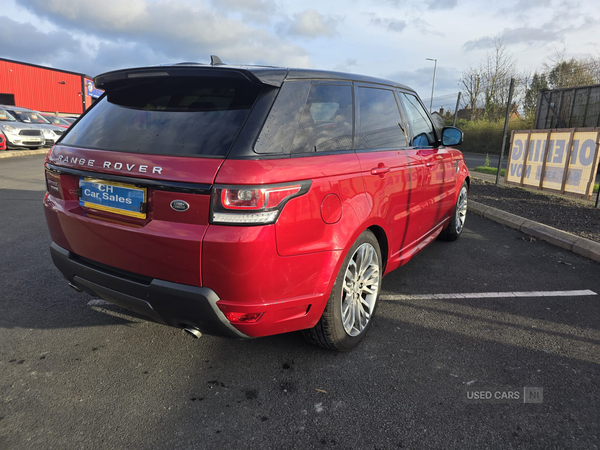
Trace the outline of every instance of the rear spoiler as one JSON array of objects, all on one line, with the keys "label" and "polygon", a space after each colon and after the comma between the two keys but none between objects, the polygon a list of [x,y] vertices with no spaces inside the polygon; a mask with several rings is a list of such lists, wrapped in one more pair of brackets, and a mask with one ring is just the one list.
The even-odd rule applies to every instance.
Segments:
[{"label": "rear spoiler", "polygon": [[277,87],[281,86],[288,72],[286,68],[275,68],[255,66],[212,66],[191,63],[185,64],[126,69],[104,73],[94,78],[94,83],[97,89],[109,90],[114,86],[120,86],[136,79],[146,79],[166,77],[198,77],[230,79],[240,81],[246,81],[255,84]]}]

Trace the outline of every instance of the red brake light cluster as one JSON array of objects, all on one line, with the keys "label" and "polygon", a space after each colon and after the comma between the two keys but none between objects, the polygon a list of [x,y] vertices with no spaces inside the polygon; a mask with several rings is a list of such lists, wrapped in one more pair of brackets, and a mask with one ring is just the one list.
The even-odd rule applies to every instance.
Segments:
[{"label": "red brake light cluster", "polygon": [[260,225],[274,223],[289,199],[305,194],[310,189],[311,181],[303,181],[295,183],[283,185],[257,186],[215,186],[213,191],[211,213],[211,223],[250,225]]}]

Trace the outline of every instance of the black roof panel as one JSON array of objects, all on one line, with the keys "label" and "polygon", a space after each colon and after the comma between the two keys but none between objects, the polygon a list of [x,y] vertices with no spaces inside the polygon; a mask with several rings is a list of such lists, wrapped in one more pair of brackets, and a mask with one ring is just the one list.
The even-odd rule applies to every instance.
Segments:
[{"label": "black roof panel", "polygon": [[251,74],[262,83],[278,87],[287,79],[314,79],[348,81],[371,83],[396,87],[414,92],[414,90],[405,85],[389,80],[357,74],[341,72],[321,70],[274,67],[270,66],[248,65],[221,65],[213,66],[201,63],[185,62],[186,63],[169,64],[146,67],[123,69],[102,74],[96,77],[96,86],[102,86],[108,81],[115,78],[127,77],[127,73],[132,72],[157,72],[164,68],[167,72],[169,68],[178,69],[183,69],[187,67],[194,69],[221,71],[238,71],[242,73]]}]

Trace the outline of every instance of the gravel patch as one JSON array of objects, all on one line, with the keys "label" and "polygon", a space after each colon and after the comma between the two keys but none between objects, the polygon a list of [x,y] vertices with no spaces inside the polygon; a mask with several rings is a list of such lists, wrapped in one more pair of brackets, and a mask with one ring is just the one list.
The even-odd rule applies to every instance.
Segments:
[{"label": "gravel patch", "polygon": [[[510,186],[499,186],[482,180],[472,179],[469,195],[470,199],[492,207],[583,237],[589,239],[600,242],[600,208],[595,208],[593,203],[561,197],[555,195],[535,192],[518,187]],[[592,194],[595,201],[596,194]]]}]

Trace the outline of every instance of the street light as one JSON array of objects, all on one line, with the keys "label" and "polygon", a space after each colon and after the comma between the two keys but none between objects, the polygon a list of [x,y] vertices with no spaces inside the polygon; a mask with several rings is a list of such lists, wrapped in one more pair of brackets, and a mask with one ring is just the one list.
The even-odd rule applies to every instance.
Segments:
[{"label": "street light", "polygon": [[434,66],[433,80],[432,87],[432,91],[430,105],[430,114],[432,111],[432,107],[434,91],[436,75],[437,67],[437,59],[426,58],[426,60],[433,61],[434,61],[435,65]]}]

